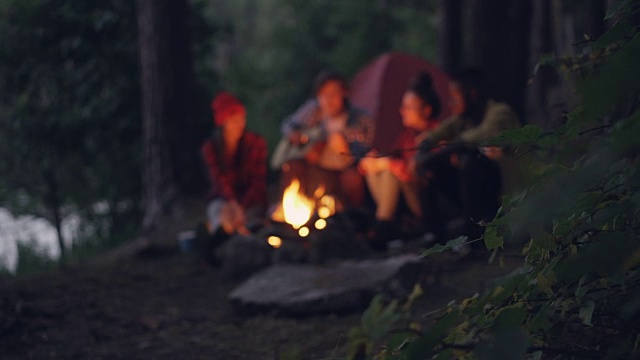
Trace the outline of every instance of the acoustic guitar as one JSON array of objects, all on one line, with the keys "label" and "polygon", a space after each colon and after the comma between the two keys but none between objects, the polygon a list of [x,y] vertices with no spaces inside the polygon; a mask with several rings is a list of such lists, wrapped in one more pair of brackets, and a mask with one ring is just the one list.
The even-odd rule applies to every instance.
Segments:
[{"label": "acoustic guitar", "polygon": [[271,168],[275,170],[280,169],[283,164],[291,160],[304,159],[309,153],[312,150],[322,142],[326,140],[326,135],[322,125],[300,130],[299,132],[310,140],[303,144],[292,144],[287,136],[283,137],[277,145],[271,158],[270,164]]}]

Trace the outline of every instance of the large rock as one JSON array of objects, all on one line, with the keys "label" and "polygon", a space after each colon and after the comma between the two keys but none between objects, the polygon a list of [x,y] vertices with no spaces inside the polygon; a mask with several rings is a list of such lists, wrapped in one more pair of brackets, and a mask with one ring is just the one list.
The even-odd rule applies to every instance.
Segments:
[{"label": "large rock", "polygon": [[417,255],[407,254],[384,259],[357,261],[347,261],[327,266],[299,265],[295,264],[280,264],[261,270],[231,292],[229,298],[234,305],[243,310],[254,311],[266,311],[273,310],[284,313],[301,315],[328,312],[339,312],[365,307],[374,294],[381,292],[396,296],[405,295],[417,281],[421,272],[422,263]]}]

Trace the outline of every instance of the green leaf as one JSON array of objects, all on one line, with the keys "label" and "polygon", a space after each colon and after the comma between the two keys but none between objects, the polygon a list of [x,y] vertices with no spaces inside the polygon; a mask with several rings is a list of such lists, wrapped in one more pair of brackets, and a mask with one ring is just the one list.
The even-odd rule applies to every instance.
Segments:
[{"label": "green leaf", "polygon": [[527,316],[527,311],[525,307],[521,304],[505,307],[499,310],[494,321],[493,327],[494,331],[498,331],[511,328],[516,328],[524,323]]},{"label": "green leaf", "polygon": [[538,312],[529,322],[528,326],[528,330],[533,333],[539,332],[541,333],[545,333],[551,328],[552,324],[549,319],[549,315],[551,312],[551,308],[547,305],[543,305]]},{"label": "green leaf", "polygon": [[455,247],[462,245],[466,243],[468,238],[467,236],[460,236],[460,237],[450,240],[444,245],[438,244],[428,249],[422,253],[421,257],[426,257],[432,255],[436,253],[441,253],[452,249]]},{"label": "green leaf", "polygon": [[497,145],[531,145],[535,144],[539,140],[543,133],[543,131],[540,127],[533,125],[527,125],[521,128],[505,130],[498,136],[495,138],[487,141],[487,143]]},{"label": "green leaf", "polygon": [[363,315],[363,327],[367,333],[371,341],[376,342],[383,338],[391,329],[394,324],[401,318],[401,315],[396,311],[398,307],[398,300],[396,299],[392,300],[386,307],[382,305],[382,298],[378,295],[373,301],[371,306]]},{"label": "green leaf", "polygon": [[614,275],[621,272],[625,263],[629,257],[633,256],[634,252],[638,245],[635,235],[618,232],[603,232],[598,235],[595,241],[584,245],[577,255],[568,258],[563,262],[556,266],[555,272],[559,280],[566,281],[576,281],[585,275],[591,273],[603,273],[609,275]]},{"label": "green leaf", "polygon": [[367,331],[373,327],[377,316],[382,310],[383,306],[382,304],[383,300],[382,295],[377,294],[372,300],[368,308],[364,312],[361,321],[361,327]]},{"label": "green leaf", "polygon": [[573,227],[573,220],[571,219],[563,219],[560,221],[553,220],[553,235],[559,237],[564,237],[566,236],[572,231]]},{"label": "green leaf", "polygon": [[640,79],[640,73],[632,72],[628,70],[636,65],[640,57],[640,34],[636,33],[632,38],[610,57],[589,76],[577,82],[575,86],[583,98],[583,102],[586,124],[596,125],[601,125],[601,122],[595,122],[600,118],[628,108],[629,100],[637,92]]},{"label": "green leaf", "polygon": [[613,2],[607,11],[604,20],[608,20],[617,15],[629,4],[631,0],[618,0],[614,2]]},{"label": "green leaf", "polygon": [[434,359],[435,360],[448,360],[453,359],[453,350],[449,349],[445,349],[447,350],[441,351],[439,352]]},{"label": "green leaf", "polygon": [[640,110],[633,112],[633,114],[625,119],[618,122],[611,133],[611,142],[613,145],[616,152],[623,155],[637,150],[640,146],[639,138],[640,140]]},{"label": "green leaf", "polygon": [[591,322],[595,306],[595,303],[590,300],[585,302],[579,311],[579,317],[582,321],[583,324],[591,326],[593,325]]},{"label": "green leaf", "polygon": [[594,50],[601,50],[614,43],[620,40],[624,39],[624,37],[632,31],[631,25],[626,21],[622,22],[619,22],[601,36],[597,40],[594,45]]},{"label": "green leaf", "polygon": [[557,282],[555,274],[551,272],[546,273],[541,271],[536,274],[536,283],[541,291],[549,296],[553,295],[553,291],[552,287]]},{"label": "green leaf", "polygon": [[498,235],[496,227],[490,227],[484,232],[483,238],[485,245],[488,250],[491,250],[503,247],[504,243],[504,237]]},{"label": "green leaf", "polygon": [[452,310],[441,318],[427,330],[424,336],[409,345],[406,355],[408,359],[412,359],[425,358],[427,354],[432,354],[435,346],[439,344],[446,336],[447,331],[453,326],[458,318],[459,314],[456,310]]},{"label": "green leaf", "polygon": [[539,225],[529,230],[532,238],[532,244],[544,250],[549,251],[554,251],[557,249],[557,245],[552,235],[547,232]]},{"label": "green leaf", "polygon": [[490,339],[479,344],[474,354],[479,360],[493,360],[516,359],[524,359],[529,342],[528,336],[526,334],[522,329],[516,327],[505,329],[497,333]]},{"label": "green leaf", "polygon": [[585,276],[582,276],[584,277],[581,277],[578,283],[578,286],[575,292],[575,295],[578,300],[581,300],[587,292],[589,287],[585,286],[586,279],[589,277]]},{"label": "green leaf", "polygon": [[406,347],[416,337],[416,333],[406,332],[400,332],[391,336],[387,344],[387,348],[395,351],[399,351]]},{"label": "green leaf", "polygon": [[[519,272],[517,268],[512,274],[502,278],[496,279],[496,284],[492,290],[488,295],[489,302],[493,304],[499,304],[511,297],[513,297],[514,293],[518,287],[525,283],[529,282],[528,278],[528,274]],[[526,271],[526,267],[521,267],[522,271]]]}]

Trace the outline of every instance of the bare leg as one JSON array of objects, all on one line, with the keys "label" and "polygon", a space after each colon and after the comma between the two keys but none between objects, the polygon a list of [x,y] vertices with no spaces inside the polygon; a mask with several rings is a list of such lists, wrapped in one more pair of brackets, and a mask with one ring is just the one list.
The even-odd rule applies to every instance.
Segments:
[{"label": "bare leg", "polygon": [[376,203],[376,214],[375,216],[377,220],[392,220],[395,214],[399,198],[400,188],[400,182],[390,171],[386,170],[376,174],[369,174],[367,177],[367,182],[373,198]]},{"label": "bare leg", "polygon": [[376,204],[379,202],[380,194],[382,190],[381,181],[381,173],[366,173],[365,178],[366,184],[373,199]]},{"label": "bare leg", "polygon": [[408,207],[413,214],[418,217],[422,217],[422,207],[420,203],[418,184],[415,180],[410,182],[401,182],[400,184],[403,195]]}]

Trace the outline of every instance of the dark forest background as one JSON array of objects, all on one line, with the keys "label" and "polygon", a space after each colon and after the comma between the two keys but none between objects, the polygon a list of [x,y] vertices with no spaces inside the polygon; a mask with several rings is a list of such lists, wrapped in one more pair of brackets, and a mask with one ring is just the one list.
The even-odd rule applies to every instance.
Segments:
[{"label": "dark forest background", "polygon": [[[272,149],[279,136],[279,122],[308,96],[312,77],[323,68],[334,68],[350,76],[375,56],[392,49],[418,55],[451,71],[466,65],[482,66],[491,81],[494,96],[513,105],[526,123],[539,125],[544,129],[553,128],[563,113],[575,106],[573,84],[548,63],[548,59],[579,56],[584,43],[599,36],[611,25],[603,20],[612,1],[508,0],[376,0],[329,1],[321,0],[155,0],[89,2],[80,0],[0,0],[0,205],[16,215],[30,214],[46,218],[57,227],[63,259],[95,254],[144,234],[153,234],[168,214],[189,206],[185,199],[200,197],[207,186],[197,149],[212,128],[208,103],[216,91],[227,89],[237,94],[248,106],[248,127],[266,136]],[[73,239],[63,239],[61,223],[72,214],[81,217],[79,232]]]}]

